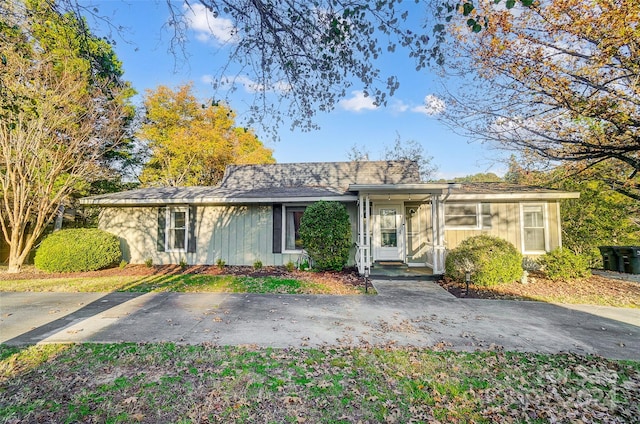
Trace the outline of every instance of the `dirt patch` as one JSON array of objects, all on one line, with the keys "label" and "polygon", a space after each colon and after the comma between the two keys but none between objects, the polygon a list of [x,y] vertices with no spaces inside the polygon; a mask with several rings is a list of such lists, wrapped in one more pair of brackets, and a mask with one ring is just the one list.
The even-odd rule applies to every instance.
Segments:
[{"label": "dirt patch", "polygon": [[531,273],[527,284],[516,282],[501,285],[489,288],[477,286],[471,283],[467,294],[465,284],[447,279],[441,280],[437,283],[457,297],[466,298],[520,300],[534,300],[565,303],[583,303],[616,306],[640,308],[640,284],[631,282],[594,275],[587,278],[563,281],[554,281],[547,278],[542,273]]},{"label": "dirt patch", "polygon": [[190,274],[247,276],[252,277],[271,277],[289,278],[325,284],[331,286],[339,287],[343,285],[349,287],[364,287],[364,279],[359,276],[356,268],[348,268],[339,272],[315,272],[294,270],[289,272],[285,267],[267,266],[257,269],[250,266],[226,266],[222,267],[206,265],[198,265],[183,267],[176,265],[157,265],[151,266],[130,264],[123,267],[117,267],[96,271],[86,272],[52,273],[39,270],[32,266],[25,267],[20,273],[10,274],[5,271],[0,271],[0,280],[20,280],[58,278],[87,278],[125,276],[141,276],[139,277],[169,275]]}]

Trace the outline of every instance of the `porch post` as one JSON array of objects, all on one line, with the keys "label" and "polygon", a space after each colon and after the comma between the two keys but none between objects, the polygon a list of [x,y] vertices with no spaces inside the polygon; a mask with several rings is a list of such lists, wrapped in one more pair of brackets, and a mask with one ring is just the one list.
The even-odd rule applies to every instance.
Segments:
[{"label": "porch post", "polygon": [[361,194],[359,197],[358,212],[358,232],[359,230],[358,239],[358,244],[359,246],[357,255],[359,255],[358,262],[358,273],[363,276],[364,272],[365,263],[364,265],[365,255],[365,249],[364,242],[365,244],[364,221],[364,198]]},{"label": "porch post", "polygon": [[433,195],[432,200],[432,211],[433,223],[432,227],[433,237],[433,274],[440,274],[444,273],[445,240],[444,239],[444,204],[442,203],[440,195]]},{"label": "porch post", "polygon": [[371,264],[371,227],[370,204],[370,199],[367,193],[365,200],[365,216],[366,220],[365,231],[365,241],[366,249],[364,264],[366,272],[370,272]]}]

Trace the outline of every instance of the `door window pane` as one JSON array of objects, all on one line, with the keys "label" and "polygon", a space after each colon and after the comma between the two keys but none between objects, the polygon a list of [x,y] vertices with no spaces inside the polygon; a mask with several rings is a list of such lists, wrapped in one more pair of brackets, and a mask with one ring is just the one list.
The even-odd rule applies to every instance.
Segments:
[{"label": "door window pane", "polygon": [[380,209],[380,223],[381,243],[381,247],[397,247],[397,211],[394,209]]}]

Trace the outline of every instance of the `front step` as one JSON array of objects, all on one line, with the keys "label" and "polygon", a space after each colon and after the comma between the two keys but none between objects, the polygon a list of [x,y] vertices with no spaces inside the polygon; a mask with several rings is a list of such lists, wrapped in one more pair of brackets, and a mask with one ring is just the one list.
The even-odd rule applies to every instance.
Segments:
[{"label": "front step", "polygon": [[391,269],[395,269],[408,268],[407,264],[401,261],[375,261],[372,266],[372,268]]}]

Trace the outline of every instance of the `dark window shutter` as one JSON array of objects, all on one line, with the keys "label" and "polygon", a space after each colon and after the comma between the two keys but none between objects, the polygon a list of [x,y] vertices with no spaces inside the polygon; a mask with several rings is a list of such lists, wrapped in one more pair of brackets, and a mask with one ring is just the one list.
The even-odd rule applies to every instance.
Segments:
[{"label": "dark window shutter", "polygon": [[189,227],[188,231],[187,252],[190,253],[196,253],[196,244],[197,240],[196,233],[196,229],[197,209],[195,205],[189,205]]},{"label": "dark window shutter", "polygon": [[166,228],[166,207],[158,207],[158,214],[157,219],[158,223],[157,232],[157,251],[161,252],[165,252]]},{"label": "dark window shutter", "polygon": [[283,208],[282,204],[273,204],[272,208],[273,210],[273,253],[282,253],[282,218]]}]

